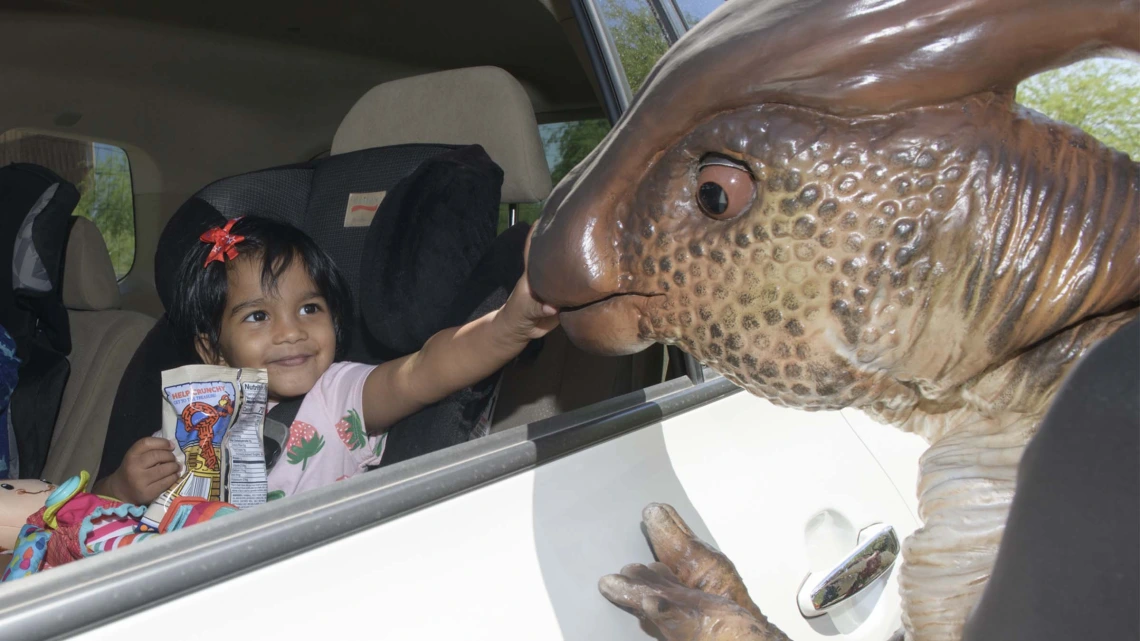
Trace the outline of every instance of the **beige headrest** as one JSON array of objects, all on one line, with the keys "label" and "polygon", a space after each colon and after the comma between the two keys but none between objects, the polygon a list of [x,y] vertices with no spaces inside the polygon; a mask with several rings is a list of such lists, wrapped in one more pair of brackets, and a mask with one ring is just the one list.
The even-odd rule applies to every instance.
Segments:
[{"label": "beige headrest", "polygon": [[501,202],[510,203],[539,202],[551,191],[551,178],[532,105],[524,89],[508,72],[496,67],[473,67],[406,78],[376,86],[359,99],[343,120],[334,137],[330,154],[340,154],[369,148],[409,143],[480,144],[505,173]]},{"label": "beige headrest", "polygon": [[116,277],[108,250],[101,234],[93,222],[85,218],[75,216],[67,245],[62,292],[64,304],[68,309],[94,311],[117,309],[120,305],[120,294]]}]

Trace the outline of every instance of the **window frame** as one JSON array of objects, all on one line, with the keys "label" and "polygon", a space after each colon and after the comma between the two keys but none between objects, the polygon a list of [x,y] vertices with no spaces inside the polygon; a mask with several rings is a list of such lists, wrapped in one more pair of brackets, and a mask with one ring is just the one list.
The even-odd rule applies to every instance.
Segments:
[{"label": "window frame", "polygon": [[[603,442],[639,430],[742,391],[737,385],[685,355],[687,374],[607,400],[388,466],[329,486],[196,526],[191,533],[177,532],[80,563],[73,563],[0,589],[0,629],[27,641],[52,639],[78,633],[337,540],[554,461]],[[581,33],[604,94],[610,92],[604,101],[611,123],[617,122],[626,104],[615,92],[625,83],[620,61],[604,55],[605,28],[594,0],[571,0]],[[92,593],[105,594],[107,598],[91,599]]]}]

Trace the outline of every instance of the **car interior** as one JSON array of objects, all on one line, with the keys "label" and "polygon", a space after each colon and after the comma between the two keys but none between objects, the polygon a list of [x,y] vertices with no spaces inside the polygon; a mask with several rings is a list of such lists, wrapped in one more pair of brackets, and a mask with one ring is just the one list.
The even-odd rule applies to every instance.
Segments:
[{"label": "car interior", "polygon": [[[161,402],[152,380],[164,366],[183,364],[166,349],[160,238],[174,215],[190,203],[205,203],[229,218],[247,213],[276,216],[309,231],[352,279],[357,298],[368,223],[348,225],[344,205],[353,192],[389,190],[431,156],[467,145],[480,145],[504,172],[500,200],[505,210],[542,201],[551,189],[551,170],[541,126],[603,117],[602,98],[568,0],[507,0],[491,3],[454,2],[276,3],[270,13],[255,3],[175,3],[17,0],[0,4],[0,42],[11,62],[0,69],[0,80],[15,99],[0,100],[0,166],[23,162],[48,168],[82,193],[95,189],[86,172],[119,152],[128,161],[133,254],[124,268],[118,240],[110,251],[97,217],[70,216],[61,248],[59,300],[68,318],[70,372],[60,394],[46,452],[22,461],[21,473],[57,483],[86,469],[93,477],[109,472],[105,444],[120,441],[125,424],[155,417]],[[556,331],[505,369],[494,383],[490,433],[526,424],[685,374],[682,358],[660,346],[634,356],[605,358],[581,352]],[[405,458],[460,441],[461,434],[401,449]],[[24,219],[29,205],[3,199],[5,219]],[[400,350],[377,350],[358,356],[379,363]],[[522,253],[503,239],[496,251]],[[26,180],[13,172],[4,181]]]}]

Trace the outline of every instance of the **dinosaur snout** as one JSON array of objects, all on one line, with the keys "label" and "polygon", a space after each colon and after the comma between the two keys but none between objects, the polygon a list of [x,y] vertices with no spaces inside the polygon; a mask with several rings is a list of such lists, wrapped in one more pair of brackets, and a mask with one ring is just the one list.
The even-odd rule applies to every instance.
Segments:
[{"label": "dinosaur snout", "polygon": [[581,348],[598,353],[614,355],[634,353],[647,347],[653,341],[646,337],[644,309],[654,297],[651,293],[626,291],[629,285],[628,270],[622,268],[620,253],[613,243],[619,236],[611,213],[585,203],[580,205],[572,196],[560,199],[556,193],[550,200],[541,220],[534,227],[528,249],[528,271],[531,290],[538,299],[563,309],[559,320],[570,339]]},{"label": "dinosaur snout", "polygon": [[566,200],[556,201],[552,199],[541,220],[535,224],[530,241],[528,260],[529,279],[532,290],[539,299],[561,308],[576,308],[599,301],[617,292],[619,288],[617,255],[612,246],[605,243],[605,237],[612,237],[613,233],[604,233],[599,227],[604,224],[602,216],[588,208],[582,211],[571,211],[573,203]]}]

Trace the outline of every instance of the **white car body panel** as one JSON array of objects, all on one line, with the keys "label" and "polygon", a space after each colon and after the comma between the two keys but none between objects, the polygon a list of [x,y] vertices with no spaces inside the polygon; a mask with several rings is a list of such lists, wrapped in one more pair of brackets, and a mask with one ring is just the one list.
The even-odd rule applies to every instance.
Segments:
[{"label": "white car body panel", "polygon": [[[808,572],[835,563],[855,546],[854,531],[878,521],[892,524],[902,539],[920,525],[905,497],[914,487],[897,488],[883,468],[916,466],[922,443],[889,427],[859,423],[860,436],[839,412],[810,413],[780,408],[746,394],[735,394],[339,539],[88,630],[78,638],[107,640],[160,634],[167,641],[200,639],[207,625],[211,639],[291,638],[546,639],[648,639],[634,617],[609,604],[597,591],[597,579],[629,563],[653,560],[640,526],[640,509],[653,501],[672,503],[697,533],[733,559],[758,604],[793,640],[822,639],[842,632],[847,639],[882,641],[901,626],[896,568],[837,615],[806,621],[799,613],[794,598]],[[875,459],[861,437],[895,458],[884,463]],[[829,515],[808,535],[808,522],[827,509]]]}]

